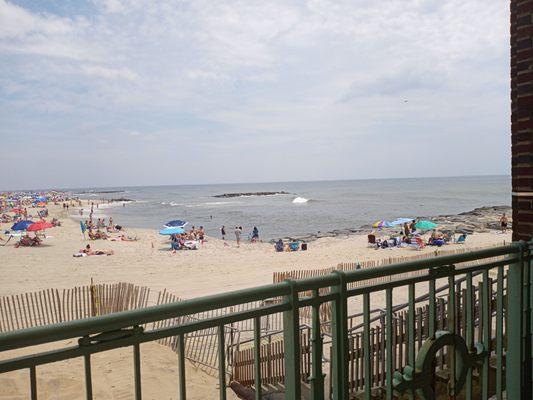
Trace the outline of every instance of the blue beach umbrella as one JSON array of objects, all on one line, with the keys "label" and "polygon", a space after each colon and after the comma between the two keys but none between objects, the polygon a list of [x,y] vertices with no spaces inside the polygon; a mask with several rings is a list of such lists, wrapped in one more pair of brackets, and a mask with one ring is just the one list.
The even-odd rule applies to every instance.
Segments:
[{"label": "blue beach umbrella", "polygon": [[159,231],[159,233],[160,235],[164,235],[181,234],[185,232],[183,228],[181,227],[167,227]]},{"label": "blue beach umbrella", "polygon": [[412,222],[414,220],[411,218],[399,218],[389,223],[394,226],[399,225],[403,225],[403,224]]},{"label": "blue beach umbrella", "polygon": [[24,220],[16,223],[11,227],[11,230],[18,231],[23,231],[27,230],[27,228],[35,222],[28,220]]},{"label": "blue beach umbrella", "polygon": [[184,226],[188,224],[188,222],[187,221],[179,220],[174,220],[170,221],[163,225],[166,227],[179,227],[183,228]]}]

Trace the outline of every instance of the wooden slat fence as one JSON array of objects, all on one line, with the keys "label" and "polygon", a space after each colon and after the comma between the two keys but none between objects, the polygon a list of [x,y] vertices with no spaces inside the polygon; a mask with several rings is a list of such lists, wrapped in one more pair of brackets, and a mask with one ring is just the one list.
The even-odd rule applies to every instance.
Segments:
[{"label": "wooden slat fence", "polygon": [[119,283],[115,284],[103,284],[83,286],[66,289],[47,289],[39,291],[0,297],[0,332],[4,332],[63,322],[138,308],[146,307],[150,289],[127,283]]},{"label": "wooden slat fence", "polygon": [[[263,385],[270,385],[283,384],[285,378],[284,361],[284,342],[282,338],[278,337],[261,345],[260,354],[261,381]],[[235,364],[232,379],[240,383],[245,386],[254,386],[254,379],[255,367],[254,362],[255,358],[253,346],[248,348],[236,351],[235,358]],[[301,367],[301,380],[306,383],[311,373],[311,355],[310,332],[307,328],[302,331],[300,337]]]}]

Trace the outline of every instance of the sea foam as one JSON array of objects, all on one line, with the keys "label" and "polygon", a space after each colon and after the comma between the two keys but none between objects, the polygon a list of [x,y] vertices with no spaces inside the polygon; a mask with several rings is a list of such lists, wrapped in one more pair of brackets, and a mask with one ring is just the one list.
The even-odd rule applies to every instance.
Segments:
[{"label": "sea foam", "polygon": [[297,197],[291,201],[293,202],[291,203],[296,204],[303,204],[308,202],[310,200],[303,197]]}]

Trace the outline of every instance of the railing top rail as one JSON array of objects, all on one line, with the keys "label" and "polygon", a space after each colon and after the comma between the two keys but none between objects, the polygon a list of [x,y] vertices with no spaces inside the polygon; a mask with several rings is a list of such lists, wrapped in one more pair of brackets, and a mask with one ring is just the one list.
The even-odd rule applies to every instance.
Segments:
[{"label": "railing top rail", "polygon": [[[500,256],[518,253],[528,246],[524,243],[514,243],[509,245],[462,254],[437,257],[384,266],[347,272],[337,271],[329,275],[289,282],[285,282],[246,289],[144,308],[121,312],[79,320],[9,332],[0,334],[0,351],[8,350],[110,331],[148,323],[202,312],[249,302],[283,296],[290,294],[292,289],[303,291],[340,284],[341,279],[345,282],[362,281],[384,276],[393,276],[401,273]],[[259,313],[262,308],[257,308]]]}]

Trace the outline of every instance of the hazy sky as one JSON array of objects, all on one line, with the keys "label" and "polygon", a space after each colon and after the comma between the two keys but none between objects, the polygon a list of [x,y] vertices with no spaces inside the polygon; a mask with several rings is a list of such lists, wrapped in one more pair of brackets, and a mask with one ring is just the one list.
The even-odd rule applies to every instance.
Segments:
[{"label": "hazy sky", "polygon": [[26,0],[0,1],[0,188],[109,186],[355,178],[508,174],[510,169],[509,6],[500,0],[311,0],[307,1],[143,0]]}]

